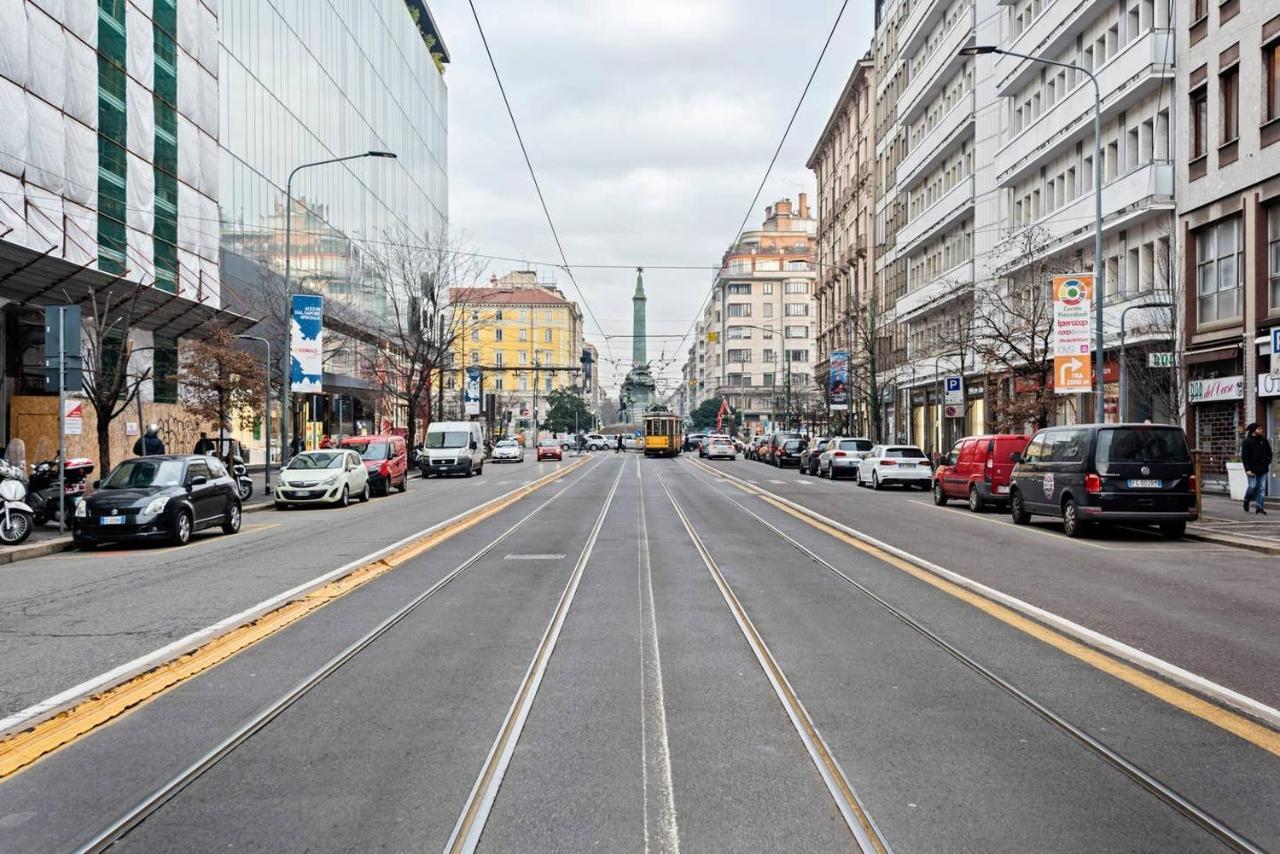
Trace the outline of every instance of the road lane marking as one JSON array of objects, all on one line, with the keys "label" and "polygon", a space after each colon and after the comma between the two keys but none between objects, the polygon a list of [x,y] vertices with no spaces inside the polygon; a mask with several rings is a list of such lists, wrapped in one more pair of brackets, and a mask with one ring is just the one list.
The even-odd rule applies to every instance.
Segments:
[{"label": "road lane marking", "polygon": [[714,581],[800,738],[860,851],[888,854],[889,848],[833,753],[752,621],[685,513],[660,475],[658,480],[699,555]]},{"label": "road lane marking", "polygon": [[105,723],[222,662],[369,581],[397,567],[492,516],[578,467],[574,465],[551,473],[531,487],[495,498],[266,600],[225,619],[0,720],[0,780],[89,733]]},{"label": "road lane marking", "polygon": [[639,485],[639,531],[638,545],[639,603],[642,643],[641,716],[642,780],[645,846],[646,854],[654,850],[663,854],[679,854],[678,820],[675,804],[664,687],[653,590],[650,548],[642,481]]},{"label": "road lane marking", "polygon": [[504,560],[515,560],[519,561],[524,560],[561,560],[565,557],[565,553],[527,553],[525,554],[505,554]]},{"label": "road lane marking", "polygon": [[445,852],[473,852],[477,846],[537,693],[582,578],[626,467],[622,465],[619,469],[555,610],[516,693],[515,697],[446,845]]},{"label": "road lane marking", "polygon": [[774,479],[771,479],[767,481],[772,484],[781,485],[785,485],[786,481]]},{"label": "road lane marking", "polygon": [[[817,512],[762,489],[739,485],[740,490],[753,494],[791,516],[989,614],[988,615],[1185,712],[1195,716],[1280,757],[1280,710],[1107,636],[848,527]],[[1253,716],[1262,724],[1193,694],[1179,685]],[[711,470],[712,475],[732,482],[738,480]],[[1125,661],[1145,669],[1138,670]]]}]

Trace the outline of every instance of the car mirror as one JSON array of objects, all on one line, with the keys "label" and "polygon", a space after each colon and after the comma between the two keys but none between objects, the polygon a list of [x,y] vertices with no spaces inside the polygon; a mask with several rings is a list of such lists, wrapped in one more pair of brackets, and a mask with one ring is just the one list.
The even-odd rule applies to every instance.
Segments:
[{"label": "car mirror", "polygon": [[92,484],[92,488],[96,489],[100,488],[101,482],[100,478],[99,480],[94,480]]},{"label": "car mirror", "polygon": [[953,467],[957,465],[957,459],[955,455],[949,455],[945,458],[944,463],[949,467]]},{"label": "car mirror", "polygon": [[203,475],[195,475],[190,480],[187,487],[193,487],[203,485],[208,482],[208,478]]},{"label": "car mirror", "polygon": [[1010,454],[1010,461],[1015,464],[1023,463],[1025,460],[1021,452],[1014,452]]}]

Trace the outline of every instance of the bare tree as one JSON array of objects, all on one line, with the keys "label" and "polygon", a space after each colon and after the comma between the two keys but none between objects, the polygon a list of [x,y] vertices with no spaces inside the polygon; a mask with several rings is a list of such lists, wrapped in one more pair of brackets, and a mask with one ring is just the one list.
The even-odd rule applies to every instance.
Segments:
[{"label": "bare tree", "polygon": [[[137,346],[135,336],[140,297],[147,287],[118,280],[114,286],[97,291],[90,288],[83,302],[83,371],[82,388],[96,416],[96,432],[100,469],[104,473],[111,469],[110,424],[134,403],[144,382],[152,378],[152,367],[135,358],[152,349]],[[67,296],[68,303],[76,301]]]},{"label": "bare tree", "polygon": [[463,244],[444,227],[420,236],[402,227],[385,234],[380,242],[366,249],[366,258],[373,278],[385,301],[386,317],[381,327],[388,344],[374,354],[370,372],[386,395],[408,409],[407,438],[410,448],[415,444],[417,417],[432,420],[432,394],[435,383],[443,381],[443,372],[456,345],[475,325],[467,311],[450,309],[449,289],[474,284],[483,268]]},{"label": "bare tree", "polygon": [[852,417],[856,408],[861,408],[866,414],[870,437],[878,442],[883,440],[883,413],[880,403],[882,390],[881,343],[884,333],[881,323],[878,296],[874,293],[866,300],[844,310],[844,320],[849,331],[850,347],[848,373],[848,385],[850,396],[850,409],[847,414],[848,419],[847,432],[853,432]]},{"label": "bare tree", "polygon": [[179,374],[182,402],[191,414],[218,425],[220,432],[224,433],[232,428],[234,415],[242,429],[250,427],[264,403],[263,366],[255,355],[241,348],[229,330],[218,325],[208,337],[191,342],[186,348]]}]

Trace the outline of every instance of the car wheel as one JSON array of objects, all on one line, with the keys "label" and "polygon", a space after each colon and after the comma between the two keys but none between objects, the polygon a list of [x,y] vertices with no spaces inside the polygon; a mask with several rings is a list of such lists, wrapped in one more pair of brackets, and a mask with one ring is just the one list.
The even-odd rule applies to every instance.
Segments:
[{"label": "car wheel", "polygon": [[940,481],[935,480],[932,487],[933,503],[937,506],[941,507],[946,505],[948,500]]},{"label": "car wheel", "polygon": [[407,488],[407,479],[408,481],[407,470],[396,487],[398,492],[402,493],[406,492]]},{"label": "car wheel", "polygon": [[288,509],[289,505],[283,502],[278,502],[274,502],[274,509],[278,511],[282,511]]},{"label": "car wheel", "polygon": [[227,510],[226,518],[222,526],[223,533],[229,535],[238,533],[241,529],[242,517],[242,508],[240,502],[236,501],[230,503]]},{"label": "car wheel", "polygon": [[1026,510],[1022,496],[1018,491],[1014,490],[1010,496],[1010,511],[1013,523],[1019,525],[1023,525],[1028,524],[1031,520],[1031,514]]},{"label": "car wheel", "polygon": [[477,469],[476,473],[478,476],[483,474],[483,462]]},{"label": "car wheel", "polygon": [[345,484],[339,498],[335,504],[339,507],[348,507],[350,502],[349,487]]},{"label": "car wheel", "polygon": [[474,472],[470,465],[468,465],[463,473],[464,477],[468,478],[472,477]]},{"label": "car wheel", "polygon": [[975,486],[971,485],[968,494],[968,506],[971,512],[976,513],[980,513],[985,511],[987,505]]},{"label": "car wheel", "polygon": [[1071,538],[1077,538],[1083,536],[1087,529],[1087,524],[1079,519],[1078,507],[1075,501],[1069,498],[1064,502],[1062,512],[1064,534]]},{"label": "car wheel", "polygon": [[877,472],[873,471],[872,480],[872,490],[881,490],[882,486]]},{"label": "car wheel", "polygon": [[171,537],[173,543],[180,546],[185,545],[190,541],[192,533],[193,524],[191,514],[184,510],[178,514]]},{"label": "car wheel", "polygon": [[1169,522],[1161,523],[1159,527],[1162,536],[1168,539],[1177,539],[1181,538],[1185,535],[1187,524],[1184,520],[1183,521]]},{"label": "car wheel", "polygon": [[77,538],[75,538],[72,543],[76,549],[86,552],[94,550],[97,545],[91,541]]},{"label": "car wheel", "polygon": [[371,494],[369,485],[367,480],[366,480],[359,499],[362,503],[366,503],[370,500]]}]

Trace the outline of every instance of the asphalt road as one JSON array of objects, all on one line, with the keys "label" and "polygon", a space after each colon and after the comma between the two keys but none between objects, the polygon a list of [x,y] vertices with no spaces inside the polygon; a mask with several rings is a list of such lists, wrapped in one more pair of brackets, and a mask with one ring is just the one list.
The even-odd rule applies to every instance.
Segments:
[{"label": "asphalt road", "polygon": [[[1269,736],[1228,731],[1221,714],[1187,708],[1008,622],[683,461],[605,455],[1,782],[0,851],[61,851],[83,845],[157,791],[167,798],[115,844],[125,851],[269,850],[274,851],[447,850],[457,828],[470,828],[484,851],[857,851],[848,804],[896,851],[1228,851],[1224,833],[1271,850],[1280,847],[1280,750]],[[827,516],[853,505],[864,522],[879,501],[907,532],[915,507],[900,496],[855,492],[848,484],[791,486],[795,474],[728,463],[771,489],[813,490]],[[179,789],[165,785],[294,687],[310,689]],[[426,590],[434,593],[322,679],[307,678]],[[970,546],[995,564],[1015,563],[1000,554],[996,523]],[[948,517],[931,511],[922,529],[945,528]]]}]

